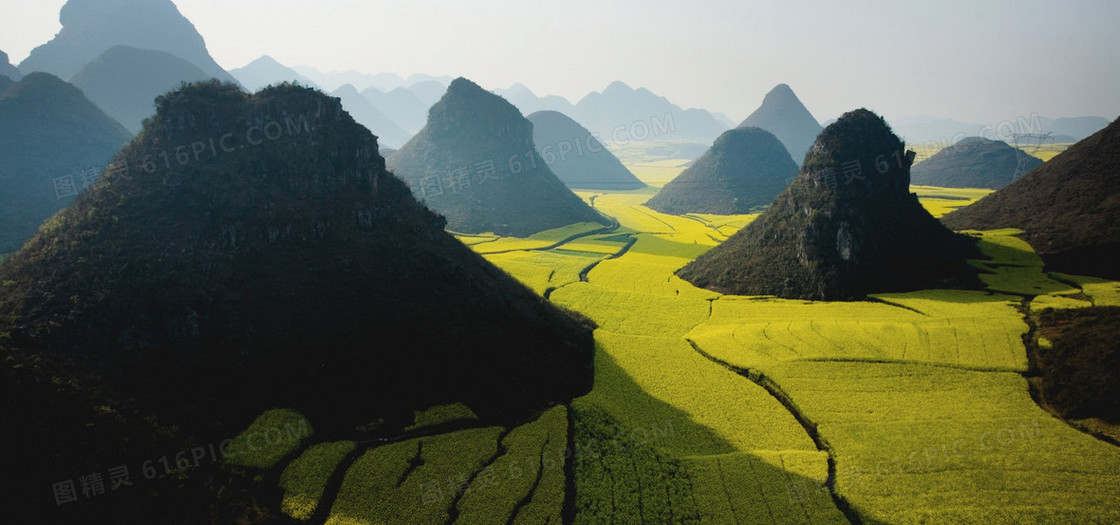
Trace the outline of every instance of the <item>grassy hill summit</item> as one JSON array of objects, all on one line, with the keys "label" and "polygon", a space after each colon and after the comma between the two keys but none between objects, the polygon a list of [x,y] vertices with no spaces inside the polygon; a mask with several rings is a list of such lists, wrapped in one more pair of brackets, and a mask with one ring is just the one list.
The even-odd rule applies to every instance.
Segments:
[{"label": "grassy hill summit", "polygon": [[783,144],[794,161],[800,164],[823,128],[787,84],[779,84],[766,94],[761,105],[742,122],[739,127],[758,127],[773,133]]},{"label": "grassy hill summit", "polygon": [[642,188],[646,186],[638,179],[588,130],[568,116],[556,111],[539,111],[526,117],[533,125],[533,138],[537,151],[560,180],[572,189],[615,190],[632,190]]},{"label": "grassy hill summit", "polygon": [[139,133],[143,120],[154,114],[156,97],[179,87],[181,83],[208,80],[210,76],[192,63],[166,52],[125,46],[114,46],[85,66],[69,81],[81,89],[87,97],[112,117],[134,133]]},{"label": "grassy hill summit", "polygon": [[93,183],[101,174],[106,164],[131,137],[129,132],[87,99],[79,89],[47,73],[32,73],[0,93],[0,226],[0,254],[13,252],[32,236],[46,219],[73,201],[75,196]]},{"label": "grassy hill summit", "polygon": [[1089,137],[1080,141],[1048,162],[1009,185],[971,205],[942,217],[944,223],[953,229],[990,229],[1012,227],[1024,230],[1023,238],[1039,253],[1050,269],[1068,273],[1094,275],[1114,279],[1120,278],[1120,195],[1120,119]]},{"label": "grassy hill summit", "polygon": [[770,204],[798,172],[798,168],[780,141],[770,133],[755,126],[730,130],[722,134],[708,151],[690,167],[662,188],[646,205],[655,210],[670,214],[704,213],[729,215],[749,213],[755,208]]},{"label": "grassy hill summit", "polygon": [[449,229],[464,233],[488,232],[523,237],[545,230],[581,222],[607,222],[603,218],[568,189],[549,168],[534,146],[532,125],[513,105],[463,77],[452,82],[443,98],[430,109],[427,126],[388,159],[389,168],[409,184],[416,196],[434,210],[446,217]]},{"label": "grassy hill summit", "polygon": [[873,292],[903,291],[977,283],[974,271],[966,260],[980,255],[973,239],[949,231],[928,213],[909,190],[912,156],[882,118],[864,108],[847,113],[820,134],[796,179],[758,219],[720,245],[681,269],[677,275],[700,287],[741,295],[767,295],[808,300],[858,300]]},{"label": "grassy hill summit", "polygon": [[484,418],[515,417],[590,389],[593,338],[583,322],[551,305],[445,232],[443,219],[416,201],[405,184],[385,170],[374,136],[342,110],[339,101],[309,88],[281,85],[248,96],[232,84],[191,84],[157,99],[157,114],[115,159],[103,181],[49,221],[32,240],[0,266],[0,337],[19,345],[83,359],[114,385],[185,428],[236,431],[225,427],[278,405],[298,408],[321,427],[340,433],[374,419],[411,418],[411,409],[462,401]]},{"label": "grassy hill summit", "polygon": [[913,184],[960,188],[981,188],[998,189],[1011,183],[1018,177],[1041,165],[1043,161],[1009,145],[1005,142],[979,137],[967,137],[940,151],[912,168],[912,180]]}]

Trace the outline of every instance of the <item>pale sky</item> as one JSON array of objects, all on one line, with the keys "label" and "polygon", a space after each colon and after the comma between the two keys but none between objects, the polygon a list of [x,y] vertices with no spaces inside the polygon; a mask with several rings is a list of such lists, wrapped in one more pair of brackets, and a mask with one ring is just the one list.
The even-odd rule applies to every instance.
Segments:
[{"label": "pale sky", "polygon": [[[821,122],[858,107],[867,107],[889,117],[925,115],[981,123],[1036,114],[1049,117],[1093,115],[1114,119],[1120,114],[1120,4],[1115,0],[1047,1],[1027,0],[847,1],[639,0],[591,1],[414,0],[399,2],[352,0],[174,0],[181,12],[197,26],[215,59],[226,69],[238,68],[265,53],[290,66],[308,65],[321,69],[465,76],[492,90],[522,81],[538,94],[561,95],[573,101],[616,80],[648,88],[682,106],[722,111],[737,122],[758,106],[764,94],[777,83],[788,83]],[[16,64],[59,31],[58,13],[65,0],[0,0],[0,46]]]}]

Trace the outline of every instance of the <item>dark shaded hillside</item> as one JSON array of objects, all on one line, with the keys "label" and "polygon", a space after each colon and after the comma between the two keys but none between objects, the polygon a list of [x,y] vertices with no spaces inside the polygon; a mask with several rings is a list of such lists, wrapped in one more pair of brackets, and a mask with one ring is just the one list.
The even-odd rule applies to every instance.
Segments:
[{"label": "dark shaded hillside", "polygon": [[526,117],[533,125],[533,138],[537,151],[549,167],[564,184],[573,189],[630,190],[644,188],[645,184],[638,179],[600,142],[586,129],[566,115],[555,111],[540,111]]},{"label": "dark shaded hillside", "polygon": [[485,418],[506,418],[581,394],[590,388],[592,341],[589,329],[481,258],[443,230],[444,221],[416,201],[405,184],[386,171],[374,137],[344,112],[338,101],[313,90],[284,85],[247,96],[233,85],[194,84],[157,99],[158,111],[143,133],[118,155],[105,182],[77,199],[23,248],[0,266],[0,336],[22,345],[86,360],[110,383],[180,428],[227,435],[263,409],[287,405],[302,410],[325,433],[344,433],[371,419],[405,417],[415,408],[461,400]]},{"label": "dark shaded hillside", "polygon": [[33,235],[44,221],[71,202],[77,194],[96,180],[110,159],[130,138],[129,132],[86,99],[80,90],[47,73],[32,73],[0,94],[0,220],[0,254],[14,251]]},{"label": "dark shaded hillside", "polygon": [[914,166],[912,170],[912,184],[959,188],[982,188],[997,189],[1011,183],[1017,178],[1041,165],[1043,161],[1003,142],[979,137],[967,137],[948,147],[941,150],[928,159]]},{"label": "dark shaded hillside", "polygon": [[1120,121],[1114,121],[1108,127],[1081,141],[1013,183],[971,205],[946,215],[941,220],[949,227],[957,230],[972,229],[1020,228],[1026,231],[1022,236],[1040,255],[1050,270],[1120,279],[1120,191]]},{"label": "dark shaded hillside", "polygon": [[10,87],[15,84],[15,81],[11,80],[8,76],[0,76],[0,94],[1,94]]},{"label": "dark shaded hillside", "polygon": [[236,81],[216,63],[208,52],[204,41],[191,22],[185,18],[171,0],[70,0],[61,8],[60,21],[63,27],[49,43],[37,46],[19,66],[24,73],[39,71],[48,72],[62,78],[70,78],[85,65],[112,47],[122,45],[167,52],[193,64],[210,76],[225,81]]},{"label": "dark shaded hillside", "polygon": [[1039,349],[1037,364],[1041,371],[1040,388],[1043,400],[1064,418],[1075,419],[1100,418],[1113,424],[1120,424],[1120,342],[1116,337],[1120,322],[1120,307],[1098,307],[1094,308],[1059,310],[1044,310],[1039,317],[1039,333],[1051,341],[1051,347]]},{"label": "dark shaded hillside", "polygon": [[660,212],[675,214],[698,213],[725,214],[743,214],[771,203],[797,173],[798,168],[782,144],[775,136],[759,128],[749,127],[730,130],[721,135],[704,155],[672,181],[664,186],[646,205]]},{"label": "dark shaded hillside", "polygon": [[70,81],[84,92],[88,98],[109,115],[134,133],[141,131],[142,121],[155,113],[155,97],[179,87],[182,83],[206,80],[211,76],[189,62],[166,52],[122,46],[114,46],[81,69]]},{"label": "dark shaded hillside", "polygon": [[745,119],[738,127],[757,127],[773,133],[783,144],[796,164],[801,165],[818,135],[823,129],[787,84],[779,84],[766,94],[761,106]]},{"label": "dark shaded hillside", "polygon": [[820,134],[797,178],[757,220],[677,272],[680,277],[698,286],[728,293],[816,300],[858,300],[873,292],[905,291],[933,287],[980,286],[975,271],[966,260],[980,255],[973,239],[950,232],[933,218],[909,191],[912,156],[882,118],[863,108],[846,114]]},{"label": "dark shaded hillside", "polygon": [[409,184],[416,196],[437,212],[445,216],[450,230],[466,233],[488,232],[523,237],[545,230],[582,222],[598,222],[606,224],[606,220],[570,191],[551,171],[534,147],[532,125],[510,103],[461,77],[453,81],[444,97],[431,108],[426,127],[388,159],[389,168]]}]

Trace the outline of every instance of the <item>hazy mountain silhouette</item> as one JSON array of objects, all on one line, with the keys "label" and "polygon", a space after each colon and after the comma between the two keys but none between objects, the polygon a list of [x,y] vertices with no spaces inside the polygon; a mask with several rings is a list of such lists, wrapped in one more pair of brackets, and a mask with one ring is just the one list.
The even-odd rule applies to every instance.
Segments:
[{"label": "hazy mountain silhouette", "polygon": [[[235,431],[251,416],[274,406],[292,406],[306,413],[318,430],[341,433],[378,417],[405,417],[415,408],[462,400],[483,417],[516,417],[589,390],[593,342],[588,327],[527,289],[445,232],[443,219],[415,201],[406,185],[384,169],[375,138],[332,99],[313,89],[284,85],[247,96],[233,85],[193,84],[159,99],[151,125],[113,160],[114,166],[130,165],[129,175],[118,173],[79,198],[0,267],[5,293],[0,296],[0,330],[17,343],[88,361],[114,385],[131,394],[144,396],[143,404],[188,429]],[[207,144],[212,137],[230,137],[198,155],[145,168],[172,144]]]},{"label": "hazy mountain silhouette", "polygon": [[1094,275],[1120,280],[1120,266],[1116,263],[1120,255],[1120,119],[1078,143],[1018,180],[973,204],[942,217],[944,223],[954,229],[990,229],[1011,227],[1025,230],[1023,236],[1041,256],[1049,269],[1068,273]]},{"label": "hazy mountain silhouette", "polygon": [[526,117],[533,125],[533,139],[537,151],[555,175],[571,189],[630,190],[642,188],[646,185],[638,179],[602,144],[587,130],[566,115],[555,111],[540,111]]},{"label": "hazy mountain silhouette", "polygon": [[0,95],[0,172],[0,254],[15,251],[38,230],[42,223],[72,201],[78,192],[93,183],[111,158],[131,137],[128,131],[88,100],[79,89],[49,74],[32,72]]},{"label": "hazy mountain silhouette", "polygon": [[22,74],[18,68],[9,63],[9,56],[4,52],[0,50],[0,77],[6,77],[14,82],[19,80],[22,78]]},{"label": "hazy mountain silhouette", "polygon": [[1049,143],[1068,143],[1083,139],[1108,125],[1109,120],[1098,117],[1085,117],[1052,119],[1034,115],[1015,117],[985,124],[963,122],[952,119],[923,116],[897,117],[888,120],[898,135],[911,143],[932,142],[951,144],[965,137],[976,136],[1011,143],[1017,141],[1021,144],[1037,143],[1040,139],[1026,136],[1015,137],[1016,134],[1039,134],[1050,133],[1051,137],[1043,141]]},{"label": "hazy mountain silhouette", "polygon": [[882,118],[863,108],[846,114],[819,135],[796,179],[756,221],[679,271],[678,275],[698,286],[730,293],[816,300],[858,300],[873,292],[901,291],[948,286],[979,286],[975,271],[966,259],[980,256],[974,239],[953,233],[932,217],[909,191],[912,157]]},{"label": "hazy mountain silhouette", "polygon": [[371,104],[388,118],[405,130],[410,136],[416,134],[425,125],[428,111],[431,105],[422,101],[411,89],[400,87],[386,93],[372,87],[360,92]]},{"label": "hazy mountain silhouette", "polygon": [[15,81],[6,76],[0,76],[0,95],[8,88],[15,84]]},{"label": "hazy mountain silhouette", "polygon": [[913,184],[961,188],[983,188],[998,189],[1010,183],[1016,178],[1041,165],[1043,161],[1005,143],[978,137],[967,137],[933,155],[928,159],[915,165],[911,170]]},{"label": "hazy mountain silhouette", "polygon": [[[1064,136],[1070,137],[1076,141],[1082,140],[1107,127],[1110,123],[1107,119],[1100,117],[1084,117],[1049,119],[1042,116],[1040,119],[1044,132],[1048,132],[1058,137]],[[1055,140],[1055,142],[1064,142],[1064,140]]]},{"label": "hazy mountain silhouette", "polygon": [[93,60],[113,46],[122,45],[167,52],[190,62],[212,77],[235,82],[234,78],[221,68],[208,53],[203,38],[170,0],[70,0],[61,8],[60,21],[63,28],[51,41],[35,48],[27,59],[20,64],[22,72],[45,71],[62,78],[69,78],[75,74],[87,63]]},{"label": "hazy mountain silhouette", "polygon": [[71,79],[71,83],[80,88],[90,100],[135,134],[141,130],[143,120],[154,114],[156,97],[177,88],[183,83],[210,79],[209,75],[189,62],[166,52],[122,46],[114,46],[85,66]]},{"label": "hazy mountain silhouette", "polygon": [[592,92],[579,101],[570,116],[606,141],[619,142],[638,142],[660,140],[689,140],[710,143],[728,128],[705,110],[699,109],[684,110],[663,97],[659,96],[644,88],[634,89],[621,82],[615,81],[601,92]]},{"label": "hazy mountain silhouette", "polygon": [[389,168],[409,184],[418,198],[446,217],[450,230],[468,233],[491,232],[522,237],[544,230],[587,221],[607,223],[605,219],[570,191],[551,171],[534,148],[532,125],[510,103],[461,77],[453,81],[444,97],[431,108],[426,127],[388,159]]},{"label": "hazy mountain silhouette", "polygon": [[575,106],[565,98],[557,96],[549,96],[539,97],[523,84],[516,83],[507,89],[498,89],[493,92],[504,98],[519,109],[525,115],[529,115],[543,111],[554,111],[569,115],[576,114]]},{"label": "hazy mountain silhouette", "polygon": [[356,121],[369,129],[378,137],[381,142],[390,147],[399,147],[409,140],[411,135],[373,106],[354,86],[347,84],[330,94],[342,100],[343,107]]},{"label": "hazy mountain silhouette", "polygon": [[655,210],[670,214],[706,213],[727,215],[748,213],[757,208],[770,204],[798,173],[798,168],[780,141],[772,134],[759,128],[748,127],[729,130],[720,136],[709,150],[690,167],[662,188],[646,205]]},{"label": "hazy mountain silhouette", "polygon": [[429,108],[441,99],[444,95],[449,87],[449,83],[445,83],[435,80],[425,80],[409,85],[408,89],[416,95]]},{"label": "hazy mountain silhouette", "polygon": [[267,86],[284,82],[296,82],[305,86],[318,87],[313,81],[277,61],[268,55],[264,55],[241,68],[231,70],[230,72],[249,92],[255,92]]},{"label": "hazy mountain silhouette", "polygon": [[761,106],[752,113],[741,123],[740,127],[758,127],[774,134],[783,144],[794,161],[800,165],[818,135],[823,129],[787,84],[779,84],[766,94]]}]

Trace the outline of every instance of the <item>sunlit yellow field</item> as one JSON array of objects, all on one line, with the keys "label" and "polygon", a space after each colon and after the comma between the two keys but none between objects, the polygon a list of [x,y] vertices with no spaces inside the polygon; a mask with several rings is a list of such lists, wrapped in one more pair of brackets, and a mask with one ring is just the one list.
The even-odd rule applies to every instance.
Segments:
[{"label": "sunlit yellow field", "polygon": [[[333,524],[444,523],[454,514],[458,523],[555,523],[564,509],[566,475],[571,475],[573,523],[850,523],[853,516],[865,523],[1114,523],[1120,521],[1115,489],[1120,483],[1120,448],[1101,442],[1052,417],[1033,401],[1024,374],[1028,369],[1024,337],[1030,335],[1023,308],[1069,308],[1120,303],[1120,283],[1044,272],[1039,256],[1011,230],[974,232],[987,259],[974,261],[988,289],[976,291],[932,290],[874,295],[858,302],[815,302],[723,295],[695,288],[673,272],[751,222],[756,216],[664,215],[642,206],[653,190],[614,193],[580,192],[581,197],[618,223],[604,231],[600,225],[583,224],[540,233],[527,240],[465,235],[460,239],[552,302],[583,314],[596,323],[595,387],[589,394],[519,427],[478,427],[378,446],[315,441],[285,469],[306,474],[304,483],[282,477],[286,512],[301,519],[317,509]],[[912,191],[936,215],[982,198],[989,190],[913,187]],[[417,425],[437,423],[466,408],[417,413]],[[328,472],[347,468],[337,494],[323,491]]]}]

